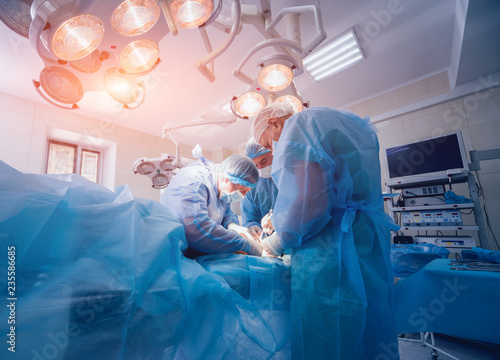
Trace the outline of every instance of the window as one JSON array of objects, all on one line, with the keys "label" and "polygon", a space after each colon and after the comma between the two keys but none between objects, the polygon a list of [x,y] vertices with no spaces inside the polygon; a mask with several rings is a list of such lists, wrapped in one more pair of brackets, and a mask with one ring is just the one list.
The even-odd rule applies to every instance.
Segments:
[{"label": "window", "polygon": [[101,152],[84,148],[76,144],[65,143],[53,140],[49,140],[49,146],[47,160],[47,174],[79,174],[91,181],[98,183],[100,174]]}]

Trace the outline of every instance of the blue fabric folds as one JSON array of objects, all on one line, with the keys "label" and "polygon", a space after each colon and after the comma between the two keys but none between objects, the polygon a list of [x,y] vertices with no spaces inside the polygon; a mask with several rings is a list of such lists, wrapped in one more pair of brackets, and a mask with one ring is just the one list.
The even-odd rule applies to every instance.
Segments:
[{"label": "blue fabric folds", "polygon": [[272,178],[279,190],[271,220],[284,248],[292,249],[291,275],[292,353],[295,359],[369,359],[384,358],[399,359],[392,304],[392,289],[393,279],[390,258],[390,229],[400,228],[384,213],[381,186],[378,139],[373,125],[366,119],[361,119],[353,113],[326,108],[312,108],[298,113],[286,120],[275,151],[272,166]]},{"label": "blue fabric folds", "polygon": [[461,254],[463,259],[478,260],[500,264],[500,251],[495,251],[474,247],[469,250],[462,250]]},{"label": "blue fabric folds", "polygon": [[394,276],[397,277],[405,278],[415,273],[432,261],[439,258],[447,259],[450,252],[448,249],[432,244],[393,244],[391,248],[391,259]]},{"label": "blue fabric folds", "polygon": [[[7,290],[7,247],[15,247],[15,323],[8,325],[9,309],[4,291],[0,303],[0,333],[8,335],[10,326],[15,326],[16,353],[8,351],[5,342],[0,351],[1,358],[18,359],[221,359],[289,359],[290,353],[287,344],[287,324],[281,321],[289,309],[275,301],[278,306],[264,308],[255,301],[274,290],[265,286],[275,286],[281,290],[280,302],[288,302],[286,291],[287,283],[265,282],[262,276],[272,274],[274,279],[286,273],[286,267],[273,261],[237,255],[212,261],[211,267],[223,270],[210,272],[194,260],[185,258],[182,252],[187,246],[182,224],[173,217],[167,207],[155,201],[134,198],[126,185],[113,192],[76,175],[44,175],[22,174],[0,161],[0,248],[5,260],[0,267],[0,287]],[[242,282],[250,284],[250,291],[234,291],[224,276],[224,266],[236,268],[241,265]]]},{"label": "blue fabric folds", "polygon": [[261,220],[274,206],[278,191],[274,183],[271,178],[260,178],[255,189],[253,189],[247,193],[245,197],[241,202],[240,207],[243,226],[248,227],[255,225],[261,226]]}]

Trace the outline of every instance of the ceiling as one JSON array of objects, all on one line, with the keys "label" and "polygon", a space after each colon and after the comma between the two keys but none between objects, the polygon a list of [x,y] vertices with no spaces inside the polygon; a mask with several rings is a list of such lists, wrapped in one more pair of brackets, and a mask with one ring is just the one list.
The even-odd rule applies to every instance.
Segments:
[{"label": "ceiling", "polygon": [[[317,83],[305,72],[295,79],[296,88],[311,106],[345,107],[437,73],[449,70],[452,63],[456,63],[456,85],[475,79],[482,75],[500,71],[499,6],[496,0],[476,0],[468,4],[468,0],[374,0],[370,1],[358,0],[272,0],[272,13],[276,15],[283,6],[318,5],[321,10],[324,28],[328,37],[320,46],[349,29],[354,28],[365,56],[362,62],[344,71]],[[228,50],[215,60],[215,82],[209,83],[193,65],[207,54],[199,30],[179,30],[179,35],[166,34],[159,43],[161,64],[145,78],[147,93],[144,104],[135,110],[125,110],[102,93],[86,92],[78,110],[68,110],[161,137],[164,123],[171,127],[202,121],[210,111],[216,112],[221,120],[230,120],[231,116],[221,109],[233,96],[246,89],[248,85],[231,75],[251,46],[265,40],[253,27],[245,23]],[[0,91],[46,104],[33,87],[32,80],[37,79],[44,65],[27,39],[0,23]],[[249,136],[250,121],[238,119],[235,123],[226,126],[208,125],[184,128],[171,132],[177,141],[190,145],[200,144],[204,149],[213,150],[221,147],[234,148],[245,143]],[[307,42],[315,30],[311,13],[300,16],[302,43]],[[228,35],[210,26],[207,29],[213,48],[218,47]],[[252,57],[243,69],[250,76],[257,75],[257,57]],[[229,15],[231,0],[224,0],[222,14]],[[257,0],[242,0],[242,4],[259,6]],[[461,9],[468,9],[462,14]]]}]

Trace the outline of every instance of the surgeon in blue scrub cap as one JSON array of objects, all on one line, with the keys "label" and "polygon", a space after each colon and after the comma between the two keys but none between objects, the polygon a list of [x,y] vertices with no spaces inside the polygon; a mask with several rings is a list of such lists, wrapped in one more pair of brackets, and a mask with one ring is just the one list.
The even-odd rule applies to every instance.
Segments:
[{"label": "surgeon in blue scrub cap", "polygon": [[255,188],[247,194],[241,202],[240,206],[243,226],[247,227],[250,233],[255,239],[259,239],[262,232],[261,223],[262,218],[273,208],[278,191],[274,183],[271,178],[271,166],[273,158],[271,151],[263,147],[251,138],[247,143],[245,149],[245,155],[251,159],[257,167],[259,172],[259,180]]},{"label": "surgeon in blue scrub cap", "polygon": [[399,359],[392,303],[392,288],[393,280],[390,259],[390,230],[399,227],[384,213],[379,158],[379,145],[373,124],[350,112],[324,108],[313,108],[294,114],[289,105],[272,104],[259,112],[253,125],[254,137],[266,149],[273,149],[272,177],[279,190],[272,216],[262,226],[272,228],[276,231],[262,242],[264,250],[276,256],[286,249],[292,249],[291,273],[292,301],[291,305],[292,327],[292,359]]},{"label": "surgeon in blue scrub cap", "polygon": [[181,169],[168,186],[162,196],[160,202],[166,205],[177,219],[183,223],[188,247],[185,255],[192,258],[204,254],[226,253],[242,251],[250,255],[261,256],[262,248],[259,242],[253,239],[247,228],[240,226],[237,216],[230,209],[230,203],[241,201],[249,191],[255,187],[259,178],[258,170],[252,160],[247,157],[239,155],[232,155],[226,159],[219,165],[202,158]]}]

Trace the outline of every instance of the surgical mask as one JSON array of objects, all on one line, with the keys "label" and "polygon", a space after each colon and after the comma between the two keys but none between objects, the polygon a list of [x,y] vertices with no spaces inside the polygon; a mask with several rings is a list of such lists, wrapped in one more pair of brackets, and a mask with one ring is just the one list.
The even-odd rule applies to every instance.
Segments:
[{"label": "surgical mask", "polygon": [[242,200],[244,197],[240,190],[238,190],[230,194],[229,192],[229,194],[223,191],[221,192],[220,197],[221,200],[228,203],[238,202]]},{"label": "surgical mask", "polygon": [[270,178],[271,176],[271,165],[268,166],[261,169],[258,169],[259,175],[260,177],[265,178]]}]

